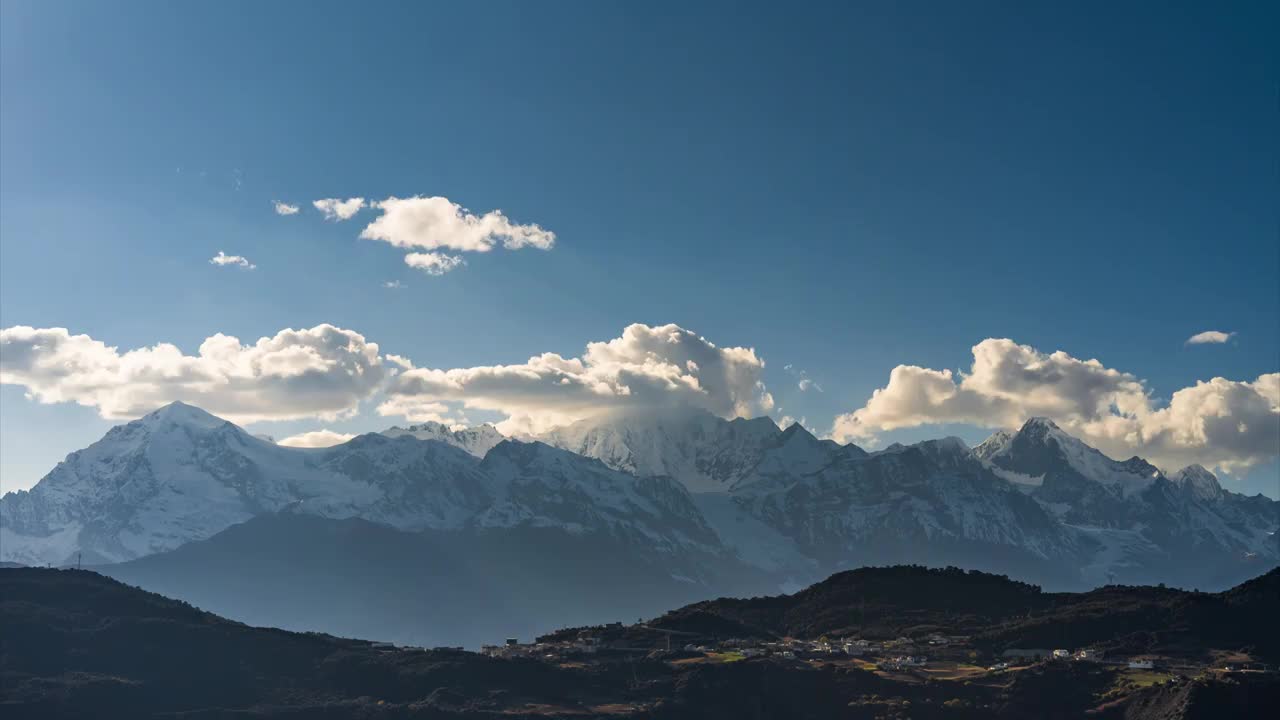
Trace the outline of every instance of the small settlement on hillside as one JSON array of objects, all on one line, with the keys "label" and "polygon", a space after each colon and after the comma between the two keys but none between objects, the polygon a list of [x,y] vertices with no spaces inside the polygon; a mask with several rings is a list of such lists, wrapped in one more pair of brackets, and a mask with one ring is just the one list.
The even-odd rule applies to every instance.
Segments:
[{"label": "small settlement on hillside", "polygon": [[968,635],[934,632],[922,636],[875,639],[855,636],[769,639],[742,638],[710,639],[698,635],[639,624],[630,626],[614,623],[605,626],[561,631],[527,644],[511,637],[501,644],[483,646],[481,652],[494,658],[523,658],[559,663],[591,663],[640,654],[675,664],[732,662],[747,660],[855,667],[904,679],[965,680],[1019,671],[1040,663],[1090,663],[1122,673],[1148,673],[1142,678],[1160,677],[1171,680],[1213,672],[1271,669],[1256,663],[1227,667],[1175,658],[1151,656],[1108,656],[1099,648],[1006,648],[997,652],[975,647]]}]

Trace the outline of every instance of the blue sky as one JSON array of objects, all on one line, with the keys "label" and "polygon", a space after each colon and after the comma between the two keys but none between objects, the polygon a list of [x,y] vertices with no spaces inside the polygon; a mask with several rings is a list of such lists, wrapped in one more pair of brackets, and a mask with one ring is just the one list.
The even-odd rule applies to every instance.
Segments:
[{"label": "blue sky", "polygon": [[[678,324],[720,346],[754,347],[776,406],[821,432],[863,405],[897,365],[968,370],[974,344],[1007,337],[1047,354],[1059,350],[1141,378],[1158,405],[1178,390],[1217,376],[1243,383],[1280,369],[1279,133],[1274,4],[1115,7],[1100,3],[844,3],[796,8],[782,4],[464,3],[41,3],[14,1],[0,4],[0,327],[68,328],[124,350],[169,342],[190,354],[216,332],[251,341],[327,322],[357,332],[420,367],[457,368],[521,362],[544,351],[577,357],[588,342],[615,339],[630,323]],[[556,233],[556,247],[466,254],[467,265],[436,278],[405,265],[403,250],[358,236],[375,211],[328,223],[309,205],[316,198],[442,196],[482,214],[493,209]],[[112,423],[87,406],[31,403],[19,384],[0,387],[0,486],[28,487],[65,454],[94,440]],[[371,399],[352,420],[261,423],[252,428],[279,436],[326,427],[346,433],[376,429],[396,421],[371,412]],[[955,432],[973,443],[990,432],[967,422],[881,431],[875,444]],[[1275,453],[1232,487],[1280,496]],[[1187,337],[1210,328],[1236,333],[1227,343],[1187,346]],[[208,263],[218,250],[250,258],[252,271]],[[823,388],[802,392],[785,366],[803,370]],[[274,214],[275,199],[303,207],[295,217]]]}]

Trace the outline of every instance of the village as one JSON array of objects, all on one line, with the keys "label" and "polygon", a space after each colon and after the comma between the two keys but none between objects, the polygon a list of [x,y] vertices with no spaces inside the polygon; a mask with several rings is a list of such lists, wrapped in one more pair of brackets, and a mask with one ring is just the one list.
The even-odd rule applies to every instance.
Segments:
[{"label": "village", "polygon": [[543,638],[528,644],[509,637],[503,644],[482,646],[481,653],[494,658],[524,658],[559,663],[587,663],[596,658],[641,654],[677,665],[732,662],[755,659],[777,662],[845,666],[876,672],[900,680],[965,680],[1016,672],[1043,663],[1088,663],[1111,667],[1141,684],[1175,682],[1209,673],[1270,672],[1274,669],[1247,656],[1226,656],[1221,662],[1201,662],[1165,656],[1108,656],[1096,648],[1007,648],[992,656],[972,648],[969,636],[934,633],[918,638],[899,637],[883,641],[857,637],[765,640],[732,638],[713,642],[679,643],[680,632],[638,626],[660,634],[663,639],[656,647],[619,632],[621,624],[604,625],[604,634],[581,629],[574,637]]}]

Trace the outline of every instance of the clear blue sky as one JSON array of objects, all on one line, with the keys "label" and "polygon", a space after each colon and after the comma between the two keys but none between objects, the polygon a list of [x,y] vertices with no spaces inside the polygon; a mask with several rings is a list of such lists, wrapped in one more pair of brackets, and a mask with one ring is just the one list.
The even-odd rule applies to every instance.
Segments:
[{"label": "clear blue sky", "polygon": [[[974,343],[1005,336],[1047,352],[1060,349],[1142,377],[1158,398],[1215,375],[1243,381],[1280,369],[1280,125],[1276,3],[947,3],[625,3],[29,2],[0,3],[0,326],[65,327],[126,349],[170,341],[189,353],[217,331],[246,340],[324,322],[354,329],[420,365],[442,368],[516,362],[547,350],[577,356],[588,341],[614,338],[627,323],[678,323],[719,344],[752,346],[768,362],[764,379],[785,411],[820,429],[864,403],[896,364],[967,369]],[[362,224],[274,215],[270,201],[439,194],[481,212],[494,208],[557,233],[556,250],[474,254],[466,268],[437,278],[414,271],[388,245],[355,239]],[[12,385],[0,389],[0,479],[5,489],[29,486],[68,452],[96,439],[110,425],[89,408],[31,403]],[[259,269],[236,273],[207,263],[217,250],[248,256]],[[1274,461],[1236,487],[1278,495]],[[1238,333],[1224,345],[1184,347],[1186,337],[1209,328]],[[799,393],[782,368],[803,368],[825,391]],[[277,435],[335,424],[297,421],[263,429]],[[367,415],[342,427],[373,430],[388,421]],[[920,427],[885,439],[910,439],[940,432]],[[945,427],[973,442],[986,431]]]}]

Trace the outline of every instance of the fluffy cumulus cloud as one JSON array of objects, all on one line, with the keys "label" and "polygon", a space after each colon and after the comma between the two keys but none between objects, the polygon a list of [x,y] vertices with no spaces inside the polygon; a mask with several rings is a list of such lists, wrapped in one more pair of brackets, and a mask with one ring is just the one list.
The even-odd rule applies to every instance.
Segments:
[{"label": "fluffy cumulus cloud", "polygon": [[1194,335],[1186,340],[1186,345],[1211,344],[1222,344],[1227,342],[1237,333],[1213,330],[1209,330]]},{"label": "fluffy cumulus cloud", "polygon": [[222,251],[218,251],[216,255],[209,260],[210,264],[222,267],[238,267],[249,270],[256,269],[256,265],[250,262],[247,258],[237,255],[228,255]]},{"label": "fluffy cumulus cloud", "polygon": [[461,256],[452,256],[440,253],[430,252],[423,253],[415,252],[404,256],[405,263],[409,266],[422,271],[429,275],[440,276],[466,263]]},{"label": "fluffy cumulus cloud", "polygon": [[330,447],[344,443],[354,438],[355,434],[341,433],[325,429],[307,432],[290,436],[280,440],[276,443],[283,446],[305,448],[321,448]]},{"label": "fluffy cumulus cloud", "polygon": [[520,364],[444,369],[414,368],[401,359],[407,368],[389,382],[386,401],[378,409],[383,415],[406,415],[412,420],[430,419],[441,420],[451,404],[505,414],[508,419],[498,426],[507,433],[534,432],[616,410],[642,409],[685,404],[702,408],[723,417],[760,415],[773,407],[773,400],[760,379],[764,363],[751,348],[719,347],[692,332],[675,325],[654,327],[633,323],[615,340],[590,343],[581,357],[566,357],[546,352]]},{"label": "fluffy cumulus cloud", "polygon": [[1280,455],[1280,373],[1267,374],[1246,382],[1217,378],[1175,391],[1166,405],[1156,404],[1143,381],[1130,374],[1106,367],[1096,360],[1080,360],[1060,351],[1048,354],[1006,339],[986,339],[973,348],[973,365],[967,374],[902,364],[891,371],[887,386],[878,389],[861,409],[836,417],[831,435],[839,441],[866,441],[885,431],[936,423],[964,423],[993,428],[1015,428],[1031,416],[1048,416],[1068,431],[1112,456],[1124,458],[1137,453],[1170,470],[1195,462],[1230,472],[1244,469]]},{"label": "fluffy cumulus cloud", "polygon": [[380,387],[389,373],[380,356],[378,346],[357,333],[325,324],[302,330],[287,329],[248,345],[228,335],[216,334],[203,341],[196,355],[188,355],[172,344],[164,343],[123,352],[87,335],[73,335],[65,329],[16,326],[0,330],[0,383],[22,386],[29,397],[43,403],[73,402],[96,409],[104,418],[125,419],[136,417],[175,400],[189,402],[237,423],[314,417],[331,419],[355,412],[359,402]]},{"label": "fluffy cumulus cloud", "polygon": [[289,216],[296,215],[300,210],[299,206],[279,201],[274,201],[273,205],[275,213],[282,216]]},{"label": "fluffy cumulus cloud", "polygon": [[361,197],[356,197],[344,200],[333,198],[322,199],[313,201],[313,206],[321,212],[326,220],[335,221],[341,221],[349,219],[365,206],[365,199]]},{"label": "fluffy cumulus cloud", "polygon": [[444,197],[428,197],[416,196],[408,198],[391,197],[371,204],[382,213],[362,231],[360,238],[383,241],[399,248],[431,250],[442,249],[464,252],[487,252],[500,243],[507,249],[530,247],[547,250],[554,246],[555,234],[534,224],[518,224],[511,222],[499,209],[477,215]]}]

